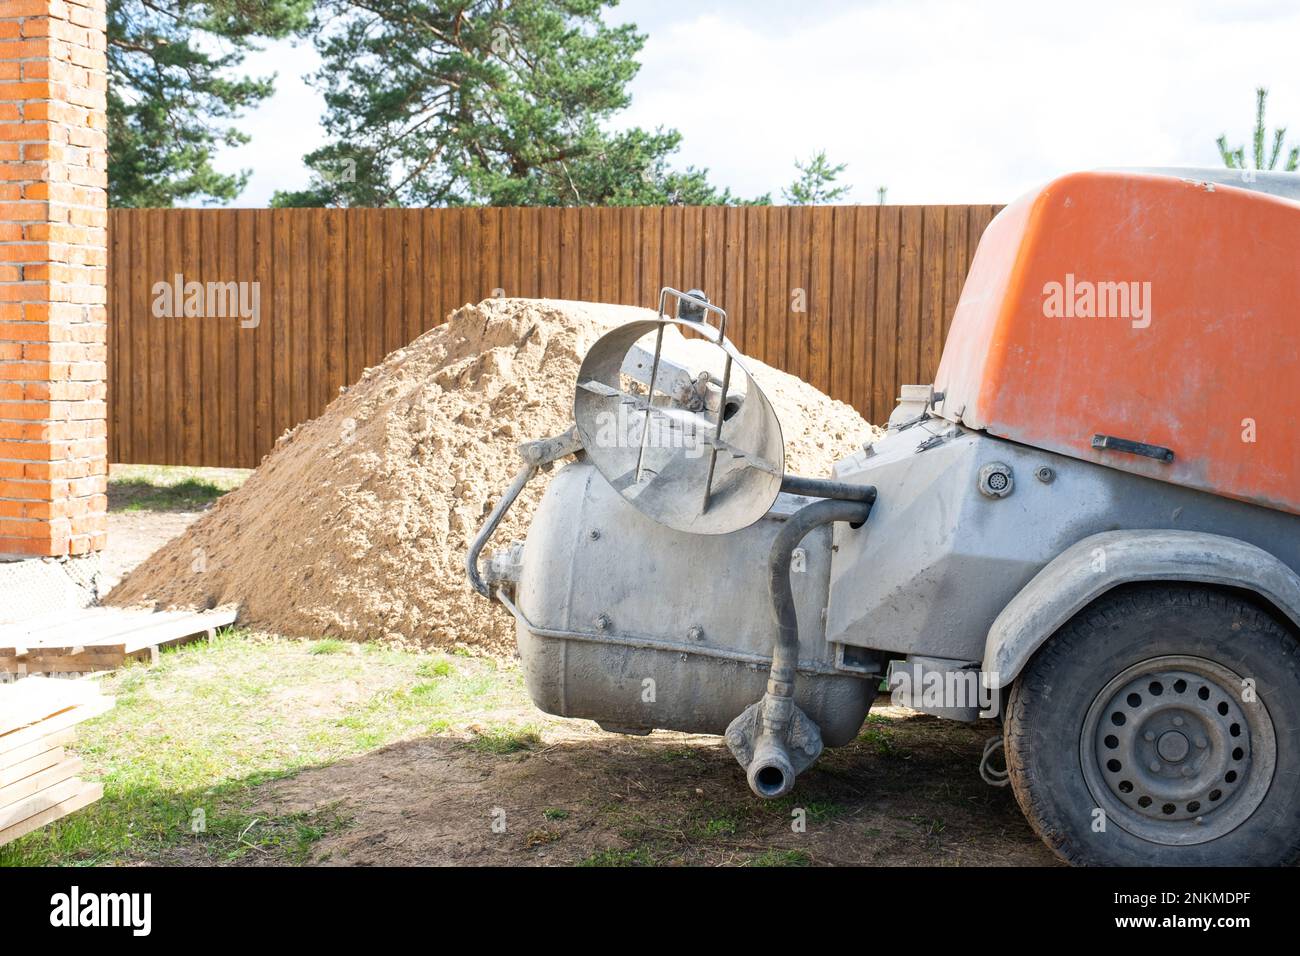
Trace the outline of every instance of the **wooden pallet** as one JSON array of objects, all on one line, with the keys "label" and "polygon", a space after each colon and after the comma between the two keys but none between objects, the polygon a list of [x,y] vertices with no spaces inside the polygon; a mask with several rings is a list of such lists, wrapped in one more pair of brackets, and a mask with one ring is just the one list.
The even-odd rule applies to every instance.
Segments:
[{"label": "wooden pallet", "polygon": [[82,759],[65,751],[76,724],[111,709],[113,698],[102,696],[97,685],[86,681],[28,677],[14,683],[0,686],[0,846],[100,799],[103,785],[81,780]]},{"label": "wooden pallet", "polygon": [[80,674],[113,669],[130,660],[156,660],[161,648],[204,638],[212,639],[217,629],[234,623],[236,609],[150,612],[146,610],[97,607],[54,612],[11,624],[0,625],[0,677],[28,674]]}]

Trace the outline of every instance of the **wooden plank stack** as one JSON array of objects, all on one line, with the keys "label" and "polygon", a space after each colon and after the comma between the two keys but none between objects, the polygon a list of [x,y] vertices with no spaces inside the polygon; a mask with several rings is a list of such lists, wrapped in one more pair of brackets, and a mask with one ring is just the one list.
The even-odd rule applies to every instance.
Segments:
[{"label": "wooden plank stack", "polygon": [[156,661],[160,648],[214,635],[217,629],[234,623],[236,609],[152,612],[148,610],[100,607],[96,606],[55,612],[0,626],[0,681],[27,674],[76,675],[113,669],[130,660]]},{"label": "wooden plank stack", "polygon": [[0,846],[99,800],[102,795],[102,784],[84,782],[78,775],[82,769],[81,759],[65,751],[65,745],[72,740],[76,724],[110,710],[114,698],[103,696],[96,684],[88,681],[31,677],[0,687]]}]

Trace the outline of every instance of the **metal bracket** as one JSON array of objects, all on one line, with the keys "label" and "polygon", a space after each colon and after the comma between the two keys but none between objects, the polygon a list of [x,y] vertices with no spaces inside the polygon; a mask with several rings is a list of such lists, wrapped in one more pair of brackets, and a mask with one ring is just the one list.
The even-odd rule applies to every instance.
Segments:
[{"label": "metal bracket", "polygon": [[576,453],[584,447],[574,425],[564,433],[551,437],[523,443],[518,446],[518,452],[526,465],[541,467],[551,463],[566,455]]}]

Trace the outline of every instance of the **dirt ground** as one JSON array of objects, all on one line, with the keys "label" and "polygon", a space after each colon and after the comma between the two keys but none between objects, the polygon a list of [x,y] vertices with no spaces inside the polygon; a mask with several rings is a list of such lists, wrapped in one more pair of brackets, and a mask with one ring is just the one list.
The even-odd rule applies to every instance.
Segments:
[{"label": "dirt ground", "polygon": [[129,571],[151,554],[163,543],[175,537],[200,516],[201,512],[138,511],[134,512],[111,512],[109,516],[109,545],[101,554],[101,592],[106,593]]},{"label": "dirt ground", "polygon": [[[463,865],[1045,865],[1055,860],[1026,824],[1010,792],[983,784],[977,772],[978,758],[994,724],[958,725],[878,702],[856,743],[826,753],[785,799],[762,803],[751,796],[740,769],[719,738],[657,732],[642,739],[604,733],[588,721],[544,719],[522,696],[481,717],[484,726],[535,723],[540,732],[525,746],[485,750],[465,733],[422,735],[261,785],[256,810],[270,817],[297,813],[340,821],[312,843],[304,862],[321,865],[438,864]],[[111,550],[104,558],[119,574],[196,518],[189,512],[116,512],[110,515]],[[324,684],[312,702],[322,721],[345,705],[350,696]],[[251,854],[237,861],[245,865],[288,863],[282,856]],[[185,864],[187,852],[179,848],[156,862]]]},{"label": "dirt ground", "polygon": [[266,813],[335,813],[350,822],[316,843],[307,862],[328,865],[928,865],[1003,866],[1050,865],[1056,861],[1024,821],[1009,790],[990,788],[975,772],[987,727],[972,728],[885,706],[877,708],[862,737],[852,745],[826,753],[789,796],[769,803],[752,798],[740,769],[720,739],[658,732],[645,739],[608,735],[575,720],[570,733],[549,733],[539,748],[506,756],[476,752],[452,737],[427,737],[401,743],[268,785]]}]

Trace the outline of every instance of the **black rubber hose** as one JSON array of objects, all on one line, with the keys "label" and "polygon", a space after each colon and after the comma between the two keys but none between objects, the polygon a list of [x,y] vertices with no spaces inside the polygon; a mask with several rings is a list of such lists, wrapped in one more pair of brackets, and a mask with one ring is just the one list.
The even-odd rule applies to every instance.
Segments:
[{"label": "black rubber hose", "polygon": [[769,560],[769,585],[778,632],[770,677],[769,693],[792,698],[799,648],[798,620],[790,577],[790,567],[793,553],[807,534],[819,526],[838,521],[860,525],[868,519],[875,499],[875,487],[856,485],[865,500],[839,500],[830,498],[812,503],[796,512],[787,519],[774,541]]},{"label": "black rubber hose", "polygon": [[852,501],[874,502],[876,497],[876,487],[787,474],[782,476],[781,491],[800,496]]}]

